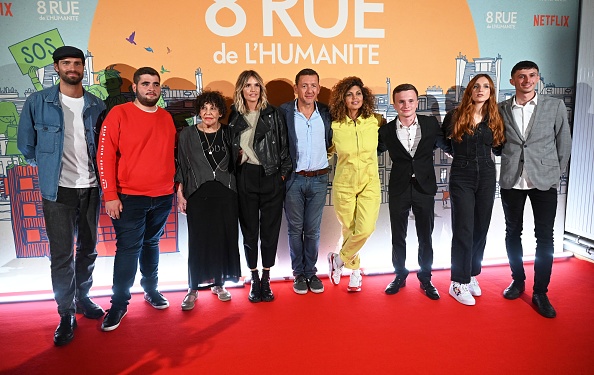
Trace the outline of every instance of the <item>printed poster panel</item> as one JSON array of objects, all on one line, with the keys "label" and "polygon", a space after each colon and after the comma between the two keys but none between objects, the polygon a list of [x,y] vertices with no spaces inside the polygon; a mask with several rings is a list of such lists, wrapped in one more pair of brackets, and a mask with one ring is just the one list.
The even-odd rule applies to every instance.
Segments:
[{"label": "printed poster panel", "polygon": [[[232,98],[236,78],[244,69],[254,69],[264,77],[271,104],[278,105],[294,98],[292,85],[296,73],[306,66],[319,72],[322,88],[319,100],[327,103],[331,87],[344,76],[357,75],[372,89],[376,99],[376,110],[389,120],[397,116],[390,99],[391,90],[399,83],[413,83],[419,90],[419,113],[436,116],[440,122],[446,112],[458,104],[469,80],[477,73],[487,73],[494,79],[499,102],[514,94],[509,81],[511,67],[520,60],[533,60],[539,64],[542,77],[537,92],[563,99],[572,118],[579,1],[575,0],[424,0],[412,2],[377,0],[336,0],[326,1],[300,0],[221,0],[203,1],[179,0],[175,2],[95,0],[83,1],[42,0],[2,3],[0,57],[0,266],[20,258],[49,256],[35,168],[28,166],[16,146],[16,131],[23,103],[30,94],[55,84],[57,78],[50,55],[60,45],[74,45],[86,52],[84,83],[86,89],[104,100],[109,108],[135,99],[131,87],[133,71],[142,66],[152,66],[160,72],[163,86],[161,105],[171,112],[178,124],[191,125],[196,123],[192,100],[203,90],[219,90]],[[376,231],[362,250],[362,266],[370,270],[391,271],[391,245],[388,207],[387,182],[392,171],[389,157],[385,154],[380,157],[380,178],[382,182],[382,204]],[[451,232],[448,182],[450,159],[437,149],[434,158],[438,189],[435,199],[435,228],[433,236],[436,267],[449,267]],[[325,254],[341,247],[340,229],[333,210],[330,183],[323,218],[318,270],[325,271]],[[185,217],[177,215],[173,207],[161,248],[162,258],[187,253]],[[504,222],[498,189],[485,255],[486,261],[505,259]],[[108,216],[101,215],[99,252],[110,262],[115,249],[115,237]],[[274,276],[291,276],[286,228],[283,222]],[[561,251],[567,176],[562,176],[555,240],[557,251]],[[412,213],[409,221],[407,266],[416,269],[416,236]],[[526,255],[533,254],[534,242],[527,230],[523,239]],[[527,229],[531,227],[532,215],[528,204],[525,217]],[[186,266],[183,255],[180,267]]]}]

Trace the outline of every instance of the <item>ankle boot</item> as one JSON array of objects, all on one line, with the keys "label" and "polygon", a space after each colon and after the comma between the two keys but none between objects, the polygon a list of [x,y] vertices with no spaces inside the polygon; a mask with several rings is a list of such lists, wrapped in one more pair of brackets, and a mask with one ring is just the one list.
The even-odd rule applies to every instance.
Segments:
[{"label": "ankle boot", "polygon": [[259,302],[262,300],[261,293],[261,283],[257,269],[256,271],[252,271],[252,276],[250,292],[249,293],[248,298],[250,302],[255,303]]},{"label": "ankle boot", "polygon": [[272,291],[270,287],[270,281],[269,270],[263,270],[262,274],[261,285],[261,295],[262,301],[266,302],[270,302],[274,300],[274,296]]}]

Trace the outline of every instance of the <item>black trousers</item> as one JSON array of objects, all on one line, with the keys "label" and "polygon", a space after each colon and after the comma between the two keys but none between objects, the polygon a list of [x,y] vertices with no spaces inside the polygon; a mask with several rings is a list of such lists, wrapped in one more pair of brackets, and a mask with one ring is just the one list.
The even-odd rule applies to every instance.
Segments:
[{"label": "black trousers", "polygon": [[491,219],[496,183],[496,172],[494,162],[488,157],[487,159],[462,160],[453,160],[450,177],[450,196],[452,208],[451,213],[452,223],[451,280],[460,283],[469,284],[472,276],[476,276],[481,273],[482,263],[486,242],[487,235]]},{"label": "black trousers", "polygon": [[257,269],[258,261],[258,240],[260,240],[260,249],[262,260],[262,268],[274,267],[282,217],[282,212],[284,196],[284,183],[279,172],[267,177],[262,166],[245,163],[238,168],[237,179],[237,184],[239,204],[239,219],[243,237],[244,249],[249,269]]},{"label": "black trousers", "polygon": [[501,197],[506,223],[506,234],[505,239],[507,253],[512,273],[513,280],[523,282],[526,278],[522,261],[523,251],[521,240],[523,225],[523,216],[526,198],[530,198],[534,217],[534,231],[536,239],[536,247],[534,268],[535,272],[533,289],[534,293],[547,293],[552,270],[554,248],[553,241],[554,225],[557,207],[557,191],[554,187],[546,191],[541,191],[537,189],[524,190],[514,189],[501,189]]},{"label": "black trousers", "polygon": [[97,255],[96,247],[100,200],[99,189],[95,187],[91,188],[72,188],[58,187],[57,198],[56,202],[43,199],[42,204],[47,235],[50,247],[50,260],[52,287],[58,307],[58,314],[75,314],[75,299],[87,297],[93,281],[92,276]]},{"label": "black trousers", "polygon": [[389,207],[392,237],[392,261],[396,275],[406,277],[409,272],[405,267],[406,255],[406,240],[408,225],[408,220],[409,212],[411,208],[415,217],[415,224],[418,242],[418,262],[421,270],[417,273],[418,279],[422,281],[431,281],[431,269],[433,261],[432,234],[434,227],[434,196],[424,193],[420,188],[415,180],[411,180],[408,188],[401,194],[389,196]]}]

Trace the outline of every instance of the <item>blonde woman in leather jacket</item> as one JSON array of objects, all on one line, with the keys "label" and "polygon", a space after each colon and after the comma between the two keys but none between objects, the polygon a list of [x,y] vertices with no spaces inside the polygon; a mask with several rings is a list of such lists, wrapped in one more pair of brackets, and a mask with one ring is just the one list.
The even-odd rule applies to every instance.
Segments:
[{"label": "blonde woman in leather jacket", "polygon": [[[274,298],[270,285],[270,269],[275,263],[281,221],[284,196],[284,181],[290,172],[292,167],[289,151],[286,125],[280,111],[268,103],[266,89],[260,75],[252,70],[246,70],[237,78],[229,122],[233,160],[237,162],[237,186],[239,202],[239,217],[246,259],[252,274],[251,287],[248,298],[252,302],[271,302]],[[258,271],[258,253],[261,254],[262,276]],[[260,251],[258,251],[258,240],[260,240]]]}]

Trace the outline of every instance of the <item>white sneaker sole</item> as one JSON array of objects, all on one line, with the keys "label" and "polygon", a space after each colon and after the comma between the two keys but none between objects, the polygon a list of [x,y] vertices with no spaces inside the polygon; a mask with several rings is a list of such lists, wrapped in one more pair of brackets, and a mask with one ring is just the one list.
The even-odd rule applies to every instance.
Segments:
[{"label": "white sneaker sole", "polygon": [[121,323],[122,319],[124,318],[127,313],[127,310],[122,316],[119,321],[118,324],[108,327],[101,326],[101,330],[107,332],[112,331],[118,328]]},{"label": "white sneaker sole", "polygon": [[470,306],[474,306],[476,302],[473,297],[472,300],[464,300],[460,298],[451,290],[450,289],[449,293],[456,301],[464,305]]}]

